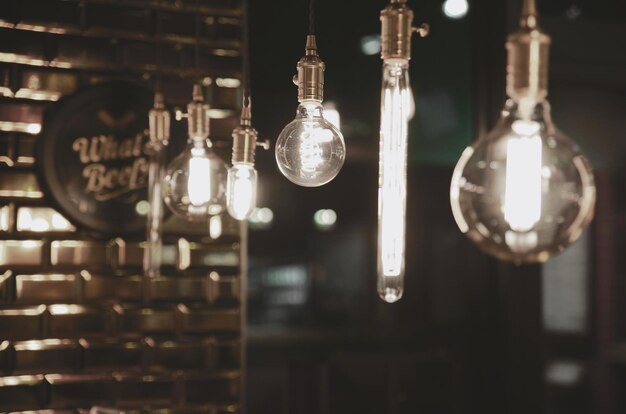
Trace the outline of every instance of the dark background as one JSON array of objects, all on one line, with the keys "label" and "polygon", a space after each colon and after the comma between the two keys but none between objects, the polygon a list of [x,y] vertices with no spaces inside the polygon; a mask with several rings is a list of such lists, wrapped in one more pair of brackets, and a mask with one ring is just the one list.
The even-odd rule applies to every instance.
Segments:
[{"label": "dark background", "polygon": [[[308,190],[290,184],[276,169],[273,151],[257,154],[260,174],[259,206],[272,209],[274,220],[263,229],[251,222],[249,236],[248,412],[253,413],[508,413],[622,413],[626,411],[626,333],[621,296],[626,293],[624,268],[626,201],[623,195],[626,116],[626,15],[623,2],[604,0],[538,1],[542,27],[553,37],[550,66],[550,96],[555,124],[580,144],[595,168],[598,191],[597,217],[581,240],[567,252],[543,266],[511,267],[482,255],[456,228],[449,206],[448,195],[451,172],[463,148],[493,125],[505,101],[505,35],[516,27],[520,1],[469,0],[470,14],[459,20],[448,19],[441,10],[443,0],[409,1],[418,22],[430,22],[432,34],[424,39],[414,37],[410,75],[418,112],[410,125],[406,292],[401,302],[390,306],[377,299],[375,284],[376,208],[378,131],[381,59],[363,54],[360,40],[379,33],[379,13],[386,1],[317,0],[317,34],[320,54],[326,64],[325,100],[334,102],[340,113],[348,157],[339,177],[324,187]],[[304,0],[250,1],[252,83],[255,125],[263,138],[273,140],[294,116],[297,103],[295,86],[291,82],[297,60],[303,55],[307,25],[307,5]],[[319,230],[312,219],[317,210],[331,208],[337,212],[337,224],[330,230]]]}]

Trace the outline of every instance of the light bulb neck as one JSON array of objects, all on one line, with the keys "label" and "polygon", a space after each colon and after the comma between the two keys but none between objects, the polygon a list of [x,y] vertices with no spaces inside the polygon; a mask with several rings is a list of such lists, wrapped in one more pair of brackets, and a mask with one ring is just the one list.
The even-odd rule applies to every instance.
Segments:
[{"label": "light bulb neck", "polygon": [[522,12],[520,22],[520,27],[526,29],[534,29],[538,27],[537,13],[536,4],[535,0],[524,0],[522,7]]},{"label": "light bulb neck", "polygon": [[240,125],[245,126],[251,126],[252,113],[251,108],[251,98],[249,97],[244,97],[244,101],[241,112],[240,119]]},{"label": "light bulb neck", "polygon": [[427,24],[423,24],[415,29],[412,25],[414,16],[413,12],[406,4],[406,0],[392,0],[386,8],[382,10],[380,15],[381,23],[381,56],[383,60],[394,59],[403,59],[408,61],[411,57],[411,36],[413,32],[418,32],[423,38],[429,33],[429,28]]},{"label": "light bulb neck", "polygon": [[210,140],[201,138],[191,138],[189,142],[189,146],[191,147],[192,152],[197,153],[201,151],[205,152],[210,149],[212,148],[212,143]]},{"label": "light bulb neck", "polygon": [[296,118],[323,118],[323,107],[320,101],[314,100],[305,100],[300,102],[300,104],[297,109],[296,114]]},{"label": "light bulb neck", "polygon": [[320,102],[323,100],[324,76],[325,64],[318,55],[315,35],[308,35],[305,50],[305,56],[298,61],[297,66],[297,73],[294,77],[294,82],[298,87],[298,99],[300,103],[306,100],[314,100]]},{"label": "light bulb neck", "polygon": [[530,98],[540,101],[546,98],[548,91],[548,70],[549,48],[551,41],[550,37],[538,27],[537,14],[534,0],[525,0],[523,7],[519,30],[509,35],[506,44],[508,54],[507,63],[507,95],[512,99],[518,101],[524,98]]}]

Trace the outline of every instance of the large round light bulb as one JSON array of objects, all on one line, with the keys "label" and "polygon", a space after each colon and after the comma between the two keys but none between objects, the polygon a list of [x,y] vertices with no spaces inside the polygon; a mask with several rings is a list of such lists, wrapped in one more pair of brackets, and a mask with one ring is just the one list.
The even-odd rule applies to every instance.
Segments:
[{"label": "large round light bulb", "polygon": [[163,182],[163,195],[166,205],[176,214],[188,220],[195,221],[201,221],[208,220],[209,216],[220,214],[225,210],[226,202],[225,196],[226,190],[227,167],[220,157],[215,154],[209,146],[209,141],[202,139],[193,139],[185,150],[168,165]]},{"label": "large round light bulb", "polygon": [[518,104],[512,100],[507,102],[501,118],[495,128],[464,151],[454,171],[451,184],[450,197],[453,214],[460,229],[484,251],[500,259],[517,263],[543,262],[575,241],[592,219],[596,196],[593,175],[589,164],[576,144],[557,130],[551,122],[549,105],[547,101],[537,103],[533,100],[522,99]]},{"label": "large round light bulb", "polygon": [[228,171],[227,188],[227,206],[229,214],[237,220],[243,220],[249,217],[256,206],[256,193],[258,177],[256,169],[251,164],[239,163],[232,166]]},{"label": "large round light bulb", "polygon": [[345,160],[345,144],[342,134],[334,125],[324,118],[322,105],[319,101],[310,100],[301,102],[297,109],[296,118],[283,129],[278,138],[275,151],[276,159],[281,172],[291,181],[299,186],[312,187],[324,185],[337,176]]}]

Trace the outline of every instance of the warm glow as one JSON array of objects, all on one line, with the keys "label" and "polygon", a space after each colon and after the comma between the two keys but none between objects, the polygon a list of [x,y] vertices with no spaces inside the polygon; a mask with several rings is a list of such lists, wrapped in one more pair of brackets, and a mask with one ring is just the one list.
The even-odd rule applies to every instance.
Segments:
[{"label": "warm glow", "polygon": [[223,228],[222,223],[222,219],[220,215],[215,215],[210,218],[209,223],[209,235],[212,239],[216,239],[220,237],[222,234]]},{"label": "warm glow", "polygon": [[17,219],[17,231],[24,231],[43,232],[48,231],[69,231],[75,229],[61,214],[50,208],[44,207],[23,207],[18,210]]},{"label": "warm glow", "polygon": [[397,276],[402,272],[404,257],[405,229],[404,210],[406,194],[405,182],[406,170],[404,157],[407,135],[405,106],[403,104],[403,93],[398,90],[386,90],[385,95],[385,111],[382,120],[381,131],[385,136],[386,140],[381,148],[381,154],[384,161],[380,167],[382,171],[379,192],[381,229],[382,269],[384,276]]},{"label": "warm glow", "polygon": [[193,156],[189,162],[189,176],[187,185],[190,203],[195,206],[201,206],[209,202],[211,197],[210,178],[211,174],[210,169],[210,160],[204,156]]},{"label": "warm glow", "polygon": [[539,132],[539,125],[534,122],[517,121],[513,127],[514,131],[521,134],[510,138],[507,144],[507,153],[505,197],[503,208],[504,217],[513,231],[524,232],[531,230],[541,217],[542,165],[542,143],[539,135],[531,135],[527,133]]},{"label": "warm glow", "polygon": [[446,0],[443,6],[443,11],[446,16],[454,19],[458,19],[463,17],[467,14],[469,7],[467,0]]},{"label": "warm glow", "polygon": [[232,217],[238,220],[243,220],[249,217],[256,205],[257,172],[251,165],[243,164],[239,164],[232,167],[229,172],[228,179],[227,205],[229,213]]},{"label": "warm glow", "polygon": [[409,104],[410,100],[406,70],[408,65],[401,62],[385,66],[381,110],[380,145],[378,227],[378,278],[378,291],[382,299],[388,302],[394,302],[400,299],[402,292],[402,280],[404,273],[406,193],[406,160]]}]

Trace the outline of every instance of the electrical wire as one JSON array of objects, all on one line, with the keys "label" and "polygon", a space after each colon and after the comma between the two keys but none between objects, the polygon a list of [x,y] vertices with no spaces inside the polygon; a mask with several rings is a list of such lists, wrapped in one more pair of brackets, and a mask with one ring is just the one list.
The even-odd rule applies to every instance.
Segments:
[{"label": "electrical wire", "polygon": [[309,0],[309,35],[315,35],[315,0]]},{"label": "electrical wire", "polygon": [[158,11],[156,11],[156,17],[155,15],[156,25],[156,41],[155,62],[156,60],[155,69],[155,92],[160,94],[161,90],[161,58],[162,38],[161,13]]},{"label": "electrical wire", "polygon": [[243,103],[244,107],[251,107],[251,102],[250,95],[251,97],[250,60],[250,46],[249,33],[250,29],[249,24],[249,0],[243,0],[242,39],[243,43],[242,48],[243,84]]}]

